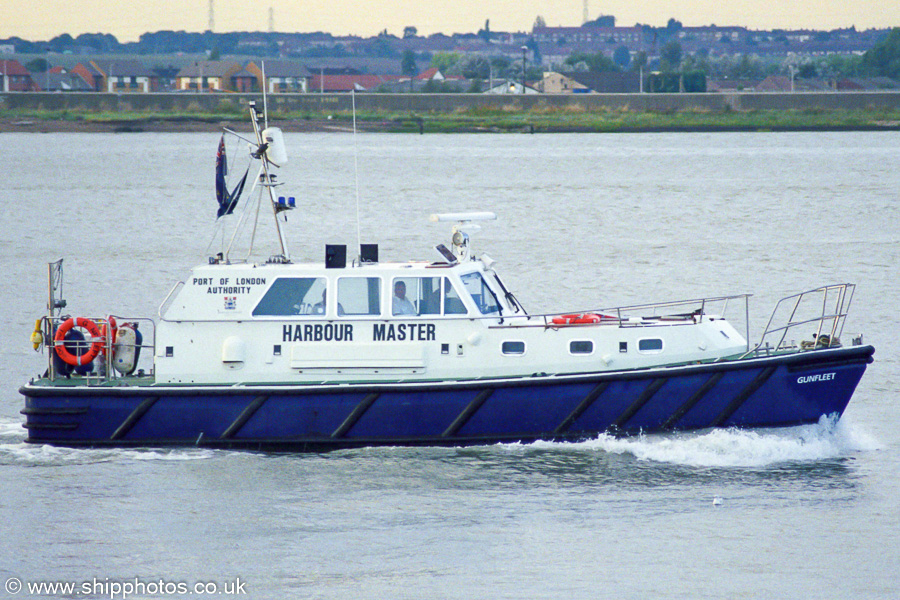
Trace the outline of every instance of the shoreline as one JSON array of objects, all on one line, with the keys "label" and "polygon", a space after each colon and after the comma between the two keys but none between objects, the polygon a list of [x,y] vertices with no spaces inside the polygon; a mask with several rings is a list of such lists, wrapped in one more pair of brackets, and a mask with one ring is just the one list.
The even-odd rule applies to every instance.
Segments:
[{"label": "shoreline", "polygon": [[[768,111],[764,113],[676,113],[672,114],[640,113],[553,115],[523,111],[498,115],[366,115],[357,119],[357,127],[360,132],[425,134],[430,133],[584,133],[747,132],[860,131],[900,131],[900,114],[790,114],[783,111]],[[237,115],[224,115],[220,118],[209,116],[142,116],[129,115],[125,118],[92,118],[88,116],[24,115],[0,115],[0,133],[188,133],[219,132],[224,128],[239,129],[245,125],[245,120]],[[352,133],[352,115],[337,114],[326,117],[290,116],[270,118],[270,123],[288,133]]]}]

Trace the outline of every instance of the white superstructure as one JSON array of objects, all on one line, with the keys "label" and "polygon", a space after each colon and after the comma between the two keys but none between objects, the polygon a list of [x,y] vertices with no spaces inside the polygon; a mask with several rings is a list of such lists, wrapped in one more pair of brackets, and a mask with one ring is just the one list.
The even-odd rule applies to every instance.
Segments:
[{"label": "white superstructure", "polygon": [[475,379],[611,371],[711,360],[740,353],[747,348],[745,339],[725,320],[699,311],[671,316],[627,316],[619,313],[560,316],[530,316],[517,306],[486,259],[459,262],[358,263],[332,269],[323,264],[213,264],[196,267],[167,303],[156,333],[156,383],[296,383]]}]

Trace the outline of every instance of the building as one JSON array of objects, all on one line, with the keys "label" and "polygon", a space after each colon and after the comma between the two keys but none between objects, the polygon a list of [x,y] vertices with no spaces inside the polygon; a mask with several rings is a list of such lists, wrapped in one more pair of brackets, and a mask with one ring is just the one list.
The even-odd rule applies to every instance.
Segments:
[{"label": "building", "polygon": [[93,92],[94,88],[79,74],[73,71],[67,70],[61,67],[54,67],[47,75],[43,89],[44,91],[55,92]]},{"label": "building", "polygon": [[272,61],[266,60],[259,68],[255,64],[247,65],[246,70],[252,71],[251,66],[260,74],[261,81],[262,67],[264,67],[268,93],[305,93],[309,91],[309,85],[312,74],[304,65],[289,61]]},{"label": "building", "polygon": [[539,43],[550,43],[560,45],[593,45],[604,43],[627,45],[637,45],[641,43],[643,34],[642,28],[637,26],[631,27],[534,27],[533,32],[534,40]]},{"label": "building", "polygon": [[32,77],[31,73],[20,63],[16,60],[10,59],[5,59],[0,62],[0,77],[2,77],[2,86],[0,89],[4,92],[16,92],[35,91],[39,89]]},{"label": "building", "polygon": [[181,69],[176,76],[176,88],[180,91],[218,91],[233,90],[232,77],[245,69],[240,64],[227,61],[198,61]]},{"label": "building", "polygon": [[[484,94],[523,94],[523,83],[510,80],[504,80],[504,81],[485,91]],[[524,94],[536,94],[541,93],[536,89],[526,85],[524,88]]]},{"label": "building", "polygon": [[591,91],[588,87],[578,82],[571,77],[558,72],[545,72],[542,80],[535,85],[536,89],[543,93],[558,94],[585,93]]},{"label": "building", "polygon": [[361,74],[340,75],[315,74],[310,77],[309,91],[315,93],[338,93],[355,91],[359,92],[372,91],[377,89],[381,86],[400,79],[399,76]]},{"label": "building", "polygon": [[71,70],[79,75],[93,87],[94,91],[112,93],[147,93],[158,90],[158,76],[138,61],[124,60],[105,60],[90,60],[87,65],[80,64]]}]

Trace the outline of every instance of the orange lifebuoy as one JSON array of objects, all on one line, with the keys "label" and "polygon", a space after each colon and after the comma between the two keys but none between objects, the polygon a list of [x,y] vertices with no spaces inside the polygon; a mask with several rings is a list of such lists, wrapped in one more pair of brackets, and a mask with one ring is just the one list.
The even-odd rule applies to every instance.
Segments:
[{"label": "orange lifebuoy", "polygon": [[[101,334],[96,324],[91,320],[81,317],[67,319],[57,330],[54,336],[55,348],[58,355],[65,363],[74,366],[81,366],[91,362],[99,353],[103,345],[101,339]],[[70,352],[64,345],[66,334],[75,326],[81,327],[87,330],[94,339],[88,352],[81,355],[76,355]]]},{"label": "orange lifebuoy", "polygon": [[[107,350],[107,341],[110,345],[115,343],[118,329],[115,317],[109,315],[108,319],[103,322],[100,328],[100,336],[102,340],[101,354],[105,355]],[[108,339],[107,338],[108,332],[111,332]]]},{"label": "orange lifebuoy", "polygon": [[618,317],[604,314],[587,313],[583,314],[567,314],[552,318],[552,323],[556,325],[585,324],[589,324],[598,323],[605,320],[618,320]]},{"label": "orange lifebuoy", "polygon": [[575,323],[577,319],[581,317],[581,315],[575,314],[567,314],[552,318],[552,323],[560,325],[566,324],[570,324]]},{"label": "orange lifebuoy", "polygon": [[601,321],[601,315],[587,313],[579,316],[571,322],[576,324],[580,324],[597,323]]}]

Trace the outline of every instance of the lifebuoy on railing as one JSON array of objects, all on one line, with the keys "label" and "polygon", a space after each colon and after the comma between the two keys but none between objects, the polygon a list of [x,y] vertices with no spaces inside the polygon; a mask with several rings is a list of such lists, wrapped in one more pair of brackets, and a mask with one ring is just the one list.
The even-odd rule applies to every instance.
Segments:
[{"label": "lifebuoy on railing", "polygon": [[567,314],[552,318],[552,323],[560,325],[571,324],[575,322],[575,320],[582,316],[578,314]]},{"label": "lifebuoy on railing", "polygon": [[558,325],[583,324],[589,324],[598,323],[604,320],[617,320],[617,317],[606,315],[590,313],[586,313],[584,314],[568,314],[557,317],[553,317],[551,320],[553,324]]},{"label": "lifebuoy on railing", "polygon": [[[60,325],[54,336],[55,349],[59,357],[68,364],[74,366],[80,366],[88,364],[98,355],[102,348],[103,344],[100,331],[97,326],[92,320],[81,317],[74,317],[68,319]],[[66,348],[64,343],[67,333],[75,326],[83,328],[87,330],[93,338],[90,349],[85,354],[79,355],[73,354]]]},{"label": "lifebuoy on railing", "polygon": [[103,323],[100,328],[100,336],[102,340],[101,354],[106,355],[107,345],[111,346],[115,343],[118,329],[115,317],[109,316]]}]

